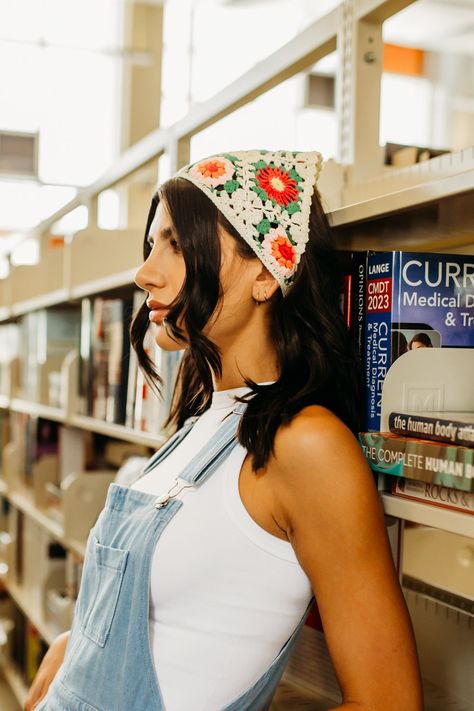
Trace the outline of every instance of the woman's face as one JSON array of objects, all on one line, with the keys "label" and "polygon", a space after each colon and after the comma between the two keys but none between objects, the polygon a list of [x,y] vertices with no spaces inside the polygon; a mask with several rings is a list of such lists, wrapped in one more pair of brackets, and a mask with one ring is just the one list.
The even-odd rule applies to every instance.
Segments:
[{"label": "woman's face", "polygon": [[[178,296],[185,279],[185,262],[178,243],[175,229],[170,215],[163,201],[158,204],[148,240],[152,249],[147,259],[135,275],[135,283],[142,289],[148,292],[147,302],[151,308],[150,315],[151,327],[155,332],[155,340],[160,347],[167,351],[178,350],[187,347],[185,342],[176,342],[166,330],[166,311],[153,307],[155,301],[166,307]],[[238,255],[235,248],[235,240],[224,230],[219,227],[218,232],[221,248],[221,268],[220,275],[223,297],[203,330],[204,334],[217,345],[221,347],[233,342],[238,334],[244,330],[255,310],[255,304],[252,298],[252,289],[257,296],[264,288],[270,297],[273,289],[264,287],[259,291],[257,276],[263,273],[269,274],[258,258],[246,261]],[[185,326],[181,317],[176,324],[186,333]]]},{"label": "woman's face", "polygon": [[427,346],[423,343],[419,341],[413,341],[411,345],[411,349],[426,348]]}]

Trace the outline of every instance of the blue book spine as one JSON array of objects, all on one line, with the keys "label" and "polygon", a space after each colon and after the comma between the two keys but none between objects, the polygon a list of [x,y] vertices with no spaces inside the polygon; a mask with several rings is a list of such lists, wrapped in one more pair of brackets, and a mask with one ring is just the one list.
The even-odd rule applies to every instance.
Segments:
[{"label": "blue book spine", "polygon": [[367,256],[366,297],[366,312],[364,334],[364,368],[366,383],[367,409],[367,431],[378,431],[380,427],[382,388],[385,376],[390,365],[391,342],[392,306],[394,293],[393,284],[398,268],[398,253],[380,253]]}]

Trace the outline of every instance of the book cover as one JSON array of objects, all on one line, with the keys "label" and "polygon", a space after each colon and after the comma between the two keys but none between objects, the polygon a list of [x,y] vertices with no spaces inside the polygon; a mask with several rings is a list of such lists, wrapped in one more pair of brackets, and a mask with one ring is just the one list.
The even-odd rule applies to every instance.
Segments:
[{"label": "book cover", "polygon": [[474,347],[474,257],[468,255],[402,252],[401,251],[370,254],[367,259],[367,272],[363,359],[366,383],[367,431],[378,431],[380,427],[382,388],[387,371],[397,358],[410,350],[428,347]]},{"label": "book cover", "polygon": [[89,415],[92,411],[92,354],[91,350],[92,346],[91,342],[92,330],[92,300],[89,296],[81,300],[81,315],[80,338],[79,357],[78,380],[78,409],[80,414]]},{"label": "book cover", "polygon": [[33,472],[33,466],[35,462],[45,455],[50,454],[57,454],[59,446],[59,425],[57,422],[48,420],[40,417],[28,416],[25,422],[24,433],[24,452],[25,456],[23,468],[24,468],[25,484],[30,485]]},{"label": "book cover", "polygon": [[132,302],[128,299],[110,299],[105,304],[104,344],[107,355],[107,375],[106,408],[105,419],[110,422],[120,424],[125,424],[130,344],[129,330],[132,311]]},{"label": "book cover", "polygon": [[19,355],[20,361],[20,389],[21,397],[33,402],[39,402],[39,365],[38,354],[39,350],[38,337],[38,332],[39,312],[29,312],[23,316],[20,320]]},{"label": "book cover", "polygon": [[91,344],[92,360],[92,409],[87,413],[100,420],[105,420],[106,410],[107,386],[108,357],[105,341],[105,325],[106,313],[105,299],[101,297],[95,297],[93,304],[93,311]]},{"label": "book cover", "polygon": [[357,345],[359,354],[362,358],[364,347],[364,330],[366,306],[366,288],[367,264],[368,256],[373,252],[365,251],[352,252],[351,277],[351,304],[350,327],[351,333]]},{"label": "book cover", "polygon": [[370,432],[361,432],[358,438],[363,452],[374,472],[398,476],[440,485],[466,492],[474,491],[474,448],[462,447],[420,439],[402,437],[392,433]]},{"label": "book cover", "polygon": [[339,305],[344,317],[345,322],[348,328],[350,328],[351,316],[352,306],[351,308],[352,296],[352,253],[344,250],[337,251],[337,258],[340,276],[339,295]]},{"label": "book cover", "polygon": [[389,428],[392,433],[410,437],[420,438],[462,446],[474,447],[474,412],[432,412],[428,411],[408,413],[394,412],[389,413]]},{"label": "book cover", "polygon": [[[135,397],[138,371],[138,359],[134,348],[130,345],[128,374],[127,385],[126,408],[126,416],[125,423],[127,427],[134,428],[134,422]],[[142,290],[135,290],[133,294],[132,305],[133,312],[132,319],[137,313],[144,302],[145,296]]]},{"label": "book cover", "polygon": [[425,502],[437,506],[454,510],[462,511],[466,513],[474,514],[474,493],[461,491],[441,485],[401,478],[396,478],[391,485],[391,490],[394,495],[410,499]]}]

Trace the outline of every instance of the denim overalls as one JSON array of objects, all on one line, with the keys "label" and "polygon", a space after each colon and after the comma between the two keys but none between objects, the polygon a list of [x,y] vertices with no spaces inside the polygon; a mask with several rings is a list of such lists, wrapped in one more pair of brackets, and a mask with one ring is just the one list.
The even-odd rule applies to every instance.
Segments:
[{"label": "denim overalls", "polygon": [[[158,538],[165,527],[185,502],[175,497],[183,488],[200,485],[208,478],[237,443],[236,433],[240,417],[247,405],[239,403],[204,448],[195,455],[166,496],[159,497],[112,483],[109,488],[105,505],[88,538],[80,589],[64,661],[44,698],[34,711],[165,711],[152,655],[149,634],[149,601],[151,560]],[[268,708],[291,651],[306,618],[310,604],[294,632],[260,678],[225,707],[225,711],[262,711]],[[143,473],[147,473],[170,453],[186,436],[198,418],[192,416],[149,460]]]}]

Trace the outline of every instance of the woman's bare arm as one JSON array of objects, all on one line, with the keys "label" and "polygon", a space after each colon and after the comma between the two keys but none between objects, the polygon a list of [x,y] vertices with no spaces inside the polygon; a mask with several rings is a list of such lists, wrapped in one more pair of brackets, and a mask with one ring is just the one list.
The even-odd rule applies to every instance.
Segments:
[{"label": "woman's bare arm", "polygon": [[32,711],[46,695],[49,687],[62,663],[64,658],[70,633],[71,632],[67,631],[56,637],[46,653],[41,663],[34,680],[30,688],[25,704],[25,711]]},{"label": "woman's bare arm", "polygon": [[311,581],[323,623],[326,640],[345,701],[338,709],[373,711],[422,711],[423,705],[419,667],[412,626],[393,563],[380,501],[370,469],[355,438],[346,426],[325,407],[311,406],[304,409],[289,425],[280,428],[275,439],[275,457],[271,469],[276,494],[278,523],[286,532],[300,563]]}]

